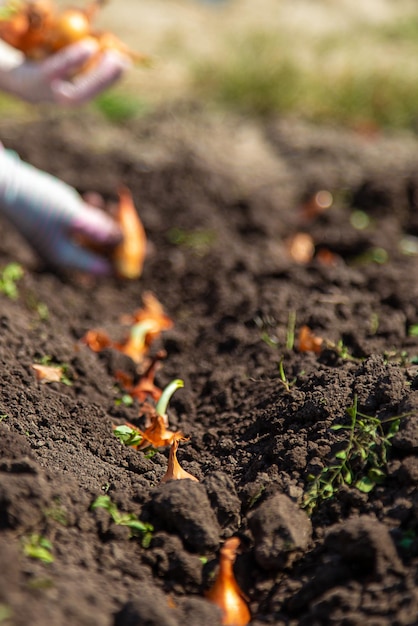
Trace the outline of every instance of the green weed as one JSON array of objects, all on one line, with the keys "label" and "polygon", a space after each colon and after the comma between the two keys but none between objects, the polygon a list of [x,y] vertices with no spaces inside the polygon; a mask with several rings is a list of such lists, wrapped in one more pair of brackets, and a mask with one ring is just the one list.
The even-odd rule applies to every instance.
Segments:
[{"label": "green weed", "polygon": [[287,392],[290,392],[292,386],[294,386],[297,381],[297,377],[292,378],[294,379],[289,380],[285,372],[283,361],[281,358],[278,365],[279,369],[279,374],[280,378],[279,379],[282,385],[283,385]]},{"label": "green weed", "polygon": [[331,426],[331,430],[344,432],[347,436],[343,441],[344,446],[335,455],[330,465],[324,467],[318,475],[308,477],[310,483],[305,495],[303,506],[310,515],[321,502],[334,496],[342,485],[352,486],[365,493],[369,492],[378,484],[383,482],[386,476],[385,471],[387,460],[387,452],[391,445],[391,440],[398,430],[401,420],[405,415],[398,416],[382,421],[378,418],[366,415],[358,411],[357,404],[356,396],[353,405],[346,410],[351,423]]},{"label": "green weed", "polygon": [[18,281],[22,279],[24,272],[23,268],[20,264],[12,262],[3,268],[0,273],[0,292],[7,296],[9,299],[15,300],[18,298],[19,294],[17,286]]},{"label": "green weed", "polygon": [[51,563],[54,561],[54,557],[52,553],[52,544],[49,540],[42,536],[38,534],[33,534],[22,540],[23,551],[25,555],[31,558],[40,560],[45,563]]},{"label": "green weed", "polygon": [[45,517],[54,521],[58,523],[63,526],[67,526],[68,522],[67,516],[67,512],[64,506],[60,502],[59,498],[54,499],[53,505],[44,511]]},{"label": "green weed", "polygon": [[116,505],[111,499],[109,495],[99,495],[91,506],[92,511],[98,508],[104,508],[111,516],[115,524],[129,527],[131,532],[131,536],[142,536],[142,546],[145,548],[149,547],[151,541],[154,528],[151,524],[141,522],[134,513],[121,513],[118,509]]},{"label": "green weed", "polygon": [[127,394],[123,394],[123,395],[119,397],[114,400],[115,406],[121,406],[121,405],[129,407],[133,405],[134,404],[134,400],[131,395]]},{"label": "green weed", "polygon": [[126,425],[120,425],[114,429],[113,433],[119,440],[122,444],[129,446],[137,446],[142,442],[143,438],[141,434],[138,431],[131,427]]}]

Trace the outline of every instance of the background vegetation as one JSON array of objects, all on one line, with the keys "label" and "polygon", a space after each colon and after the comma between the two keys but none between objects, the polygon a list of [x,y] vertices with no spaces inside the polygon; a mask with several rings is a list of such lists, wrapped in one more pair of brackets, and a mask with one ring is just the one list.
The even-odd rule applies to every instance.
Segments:
[{"label": "background vegetation", "polygon": [[[135,68],[118,87],[95,104],[110,118],[119,121],[134,115],[142,115],[159,104],[181,100],[198,99],[206,104],[259,116],[282,114],[298,116],[314,120],[327,120],[371,130],[377,127],[418,129],[418,6],[414,0],[368,0],[364,3],[345,0],[230,0],[216,2],[191,0],[110,0],[98,20],[98,27],[113,30],[133,48],[153,56],[152,68]],[[71,0],[71,4],[84,5],[81,0]],[[10,107],[9,99],[4,99],[3,107]],[[58,0],[61,5],[70,4],[68,0]]]}]

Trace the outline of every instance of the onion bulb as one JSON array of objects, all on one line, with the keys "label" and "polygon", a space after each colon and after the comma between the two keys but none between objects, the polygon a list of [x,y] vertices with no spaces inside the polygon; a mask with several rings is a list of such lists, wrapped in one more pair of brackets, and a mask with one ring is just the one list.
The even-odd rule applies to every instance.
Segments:
[{"label": "onion bulb", "polygon": [[163,483],[172,480],[189,479],[193,481],[199,482],[197,478],[182,468],[178,462],[176,453],[178,448],[179,442],[178,440],[174,440],[170,448],[169,458],[168,465],[166,473],[160,482]]},{"label": "onion bulb", "polygon": [[234,576],[233,567],[240,541],[237,537],[231,537],[225,541],[220,551],[220,559],[218,575],[212,588],[205,594],[207,599],[219,606],[222,611],[222,626],[245,626],[250,622],[251,618],[250,612],[243,594]]}]

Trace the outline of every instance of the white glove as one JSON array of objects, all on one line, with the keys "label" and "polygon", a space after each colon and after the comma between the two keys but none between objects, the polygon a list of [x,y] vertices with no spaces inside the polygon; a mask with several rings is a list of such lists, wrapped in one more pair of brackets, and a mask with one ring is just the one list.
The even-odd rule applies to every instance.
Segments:
[{"label": "white glove", "polygon": [[0,89],[31,103],[51,102],[63,105],[79,105],[91,99],[118,80],[126,69],[132,65],[130,59],[117,51],[105,50],[86,72],[75,75],[99,50],[98,44],[91,37],[66,47],[44,60],[37,62],[26,60],[22,53],[1,42],[0,51]]},{"label": "white glove", "polygon": [[97,244],[113,247],[119,243],[122,235],[118,226],[109,216],[100,210],[85,203],[75,189],[56,178],[29,165],[18,158],[16,154],[6,151],[0,143],[0,212],[10,220],[43,260],[50,265],[66,269],[76,269],[99,275],[113,274],[114,269],[109,259],[76,245],[74,238],[80,235]]}]

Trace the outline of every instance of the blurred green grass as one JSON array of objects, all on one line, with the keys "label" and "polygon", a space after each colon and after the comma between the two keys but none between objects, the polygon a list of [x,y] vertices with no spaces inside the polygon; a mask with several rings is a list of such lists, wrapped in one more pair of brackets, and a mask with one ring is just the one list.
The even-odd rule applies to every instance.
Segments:
[{"label": "blurred green grass", "polygon": [[108,121],[116,124],[127,122],[132,119],[143,116],[150,110],[150,106],[146,101],[135,96],[116,89],[111,89],[104,92],[95,98],[93,105]]},{"label": "blurred green grass", "polygon": [[[117,87],[101,95],[90,106],[114,124],[123,123],[179,101],[197,101],[208,107],[216,107],[263,118],[276,115],[289,115],[315,121],[325,121],[372,129],[376,127],[418,130],[418,7],[413,0],[369,0],[365,3],[351,3],[346,0],[297,0],[261,0],[256,4],[251,0],[231,0],[216,7],[190,0],[142,0],[113,0],[103,12],[103,28],[113,30],[132,48],[147,51],[156,62],[149,68],[132,68]],[[28,106],[0,95],[0,114],[31,115]]]},{"label": "blurred green grass", "polygon": [[378,27],[366,27],[355,34],[348,32],[343,36],[326,36],[310,45],[309,56],[300,52],[304,41],[292,45],[288,34],[273,33],[264,31],[250,32],[230,41],[221,61],[208,59],[194,63],[191,69],[194,89],[198,98],[243,113],[256,116],[293,115],[316,121],[328,120],[348,125],[359,125],[418,130],[418,15],[415,20],[403,19],[391,24]]}]

